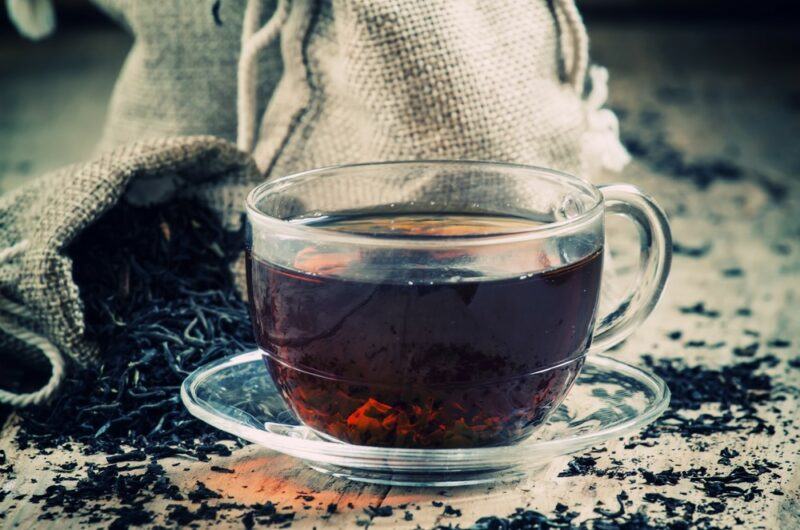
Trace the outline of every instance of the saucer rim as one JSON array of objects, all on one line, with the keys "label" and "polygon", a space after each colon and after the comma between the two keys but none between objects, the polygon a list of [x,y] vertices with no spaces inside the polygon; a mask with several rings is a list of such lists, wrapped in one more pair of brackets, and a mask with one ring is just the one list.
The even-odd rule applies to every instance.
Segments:
[{"label": "saucer rim", "polygon": [[608,426],[593,432],[544,440],[524,441],[515,445],[490,447],[425,449],[419,448],[395,448],[364,446],[321,440],[300,439],[254,427],[214,412],[214,407],[203,406],[204,401],[196,396],[193,389],[205,379],[227,368],[251,362],[262,362],[262,351],[256,350],[231,355],[203,365],[186,377],[181,386],[180,397],[190,414],[214,427],[256,444],[306,460],[320,462],[339,463],[341,458],[372,459],[399,459],[406,463],[419,462],[420,466],[431,465],[431,457],[440,462],[449,462],[460,466],[472,460],[475,464],[491,462],[495,465],[518,463],[520,459],[520,452],[535,449],[539,454],[546,453],[568,454],[597,443],[641,428],[653,422],[667,409],[670,399],[670,391],[664,380],[650,371],[604,355],[590,354],[586,356],[586,362],[607,371],[614,371],[633,378],[645,385],[652,391],[656,399],[643,413],[634,417]]}]

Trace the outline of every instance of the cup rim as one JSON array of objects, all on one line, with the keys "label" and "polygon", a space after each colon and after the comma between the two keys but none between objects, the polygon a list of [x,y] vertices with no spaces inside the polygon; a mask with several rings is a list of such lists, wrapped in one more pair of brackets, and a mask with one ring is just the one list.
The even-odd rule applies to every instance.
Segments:
[{"label": "cup rim", "polygon": [[[589,182],[566,172],[538,166],[492,161],[432,159],[428,160],[401,160],[332,165],[295,173],[259,184],[248,193],[245,202],[246,210],[250,221],[256,220],[260,226],[284,236],[358,245],[385,247],[434,247],[438,248],[467,247],[511,243],[555,237],[575,231],[592,222],[603,213],[604,201],[599,189]],[[507,234],[495,234],[483,236],[402,237],[380,236],[332,231],[306,224],[298,224],[272,216],[262,211],[255,202],[272,189],[290,187],[294,181],[316,175],[324,179],[327,173],[355,168],[396,166],[396,167],[421,165],[442,166],[466,165],[478,168],[502,168],[528,171],[557,180],[565,180],[586,192],[593,200],[592,207],[572,218],[536,226],[526,230]]]}]

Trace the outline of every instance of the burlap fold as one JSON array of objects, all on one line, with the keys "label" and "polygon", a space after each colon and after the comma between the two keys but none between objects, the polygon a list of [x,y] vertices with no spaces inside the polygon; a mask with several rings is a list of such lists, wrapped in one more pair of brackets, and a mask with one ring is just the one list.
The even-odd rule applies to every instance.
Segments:
[{"label": "burlap fold", "polygon": [[[52,348],[79,363],[85,363],[97,357],[96,346],[86,339],[83,306],[78,288],[72,277],[72,262],[65,251],[74,238],[121,200],[127,191],[137,203],[163,201],[179,195],[195,197],[219,213],[223,220],[233,223],[246,192],[260,177],[251,159],[226,141],[211,137],[178,137],[135,143],[109,152],[90,162],[74,165],[46,175],[18,190],[0,197],[0,348],[0,356],[12,355],[27,361],[51,363],[54,375],[61,368]],[[24,405],[45,399],[57,383],[51,376],[51,385],[42,392],[20,396],[5,392],[0,393],[0,402]]]}]

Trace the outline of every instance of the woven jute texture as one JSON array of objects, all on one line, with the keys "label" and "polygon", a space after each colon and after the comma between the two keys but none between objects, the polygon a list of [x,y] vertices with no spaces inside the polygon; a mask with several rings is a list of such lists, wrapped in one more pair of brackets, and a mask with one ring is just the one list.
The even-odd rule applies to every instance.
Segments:
[{"label": "woven jute texture", "polygon": [[[243,199],[239,192],[253,186],[261,177],[249,156],[239,151],[231,144],[221,139],[206,136],[202,137],[179,137],[135,143],[111,151],[90,162],[74,165],[43,176],[23,188],[0,197],[0,248],[21,250],[8,255],[0,267],[0,290],[4,322],[13,319],[12,326],[30,330],[47,339],[61,352],[81,364],[97,359],[95,345],[86,340],[83,306],[79,291],[72,278],[72,262],[65,251],[76,236],[121,200],[128,191],[141,203],[146,195],[149,201],[165,201],[179,195],[194,197],[219,212],[223,219],[233,219],[232,209],[239,210]],[[0,326],[0,345],[7,344],[0,356],[14,355],[23,361],[36,361],[37,352],[21,346],[6,332],[10,326]]]},{"label": "woven jute texture", "polygon": [[262,120],[254,155],[259,166],[273,177],[331,164],[398,159],[472,159],[527,163],[585,175],[597,157],[587,161],[585,145],[592,111],[582,93],[587,69],[574,71],[577,81],[567,75],[576,42],[563,34],[576,30],[586,31],[579,19],[572,28],[560,27],[557,8],[545,1],[452,2],[448,0],[389,2],[373,0],[338,0],[328,1],[294,0],[281,32],[284,73]]},{"label": "woven jute texture", "polygon": [[[236,106],[237,62],[239,54],[245,0],[222,0],[218,2],[207,0],[92,0],[133,35],[134,42],[115,85],[100,149],[145,139],[181,135],[209,134],[234,141],[236,134]],[[277,43],[259,57],[258,80],[255,89],[258,95],[258,111],[263,110],[280,76],[282,63]],[[274,10],[274,0],[261,0],[266,15]]]}]

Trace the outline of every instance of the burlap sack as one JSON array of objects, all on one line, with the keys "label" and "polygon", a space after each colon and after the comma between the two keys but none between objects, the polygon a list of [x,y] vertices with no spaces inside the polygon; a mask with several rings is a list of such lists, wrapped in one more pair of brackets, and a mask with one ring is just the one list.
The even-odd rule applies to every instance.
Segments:
[{"label": "burlap sack", "polygon": [[[241,42],[245,0],[91,0],[132,35],[134,40],[114,88],[99,150],[144,139],[184,135],[210,134],[233,141],[236,137],[237,63]],[[42,38],[55,28],[50,0],[12,0],[7,3],[10,16],[22,33],[32,38]],[[281,74],[280,52],[276,43],[259,56],[257,80],[254,86],[258,112],[262,112]],[[274,11],[274,0],[259,0],[252,20],[260,25],[264,18]]]},{"label": "burlap sack", "polygon": [[26,360],[28,364],[51,364],[50,382],[37,392],[20,395],[0,389],[0,402],[21,406],[42,401],[55,390],[64,368],[63,354],[82,364],[98,358],[95,345],[86,340],[82,299],[72,276],[72,263],[65,250],[78,234],[121,200],[126,192],[139,201],[145,194],[148,200],[168,200],[177,195],[192,196],[206,203],[228,220],[232,209],[240,209],[241,196],[231,196],[230,190],[252,187],[261,178],[251,159],[228,142],[211,137],[184,137],[135,143],[112,151],[91,162],[71,166],[46,175],[18,190],[0,197],[0,358],[10,355]]},{"label": "burlap sack", "polygon": [[[600,166],[619,170],[629,158],[618,140],[616,117],[602,107],[606,96],[606,72],[595,68],[587,84],[588,44],[586,30],[572,0],[498,0],[490,2],[455,2],[448,0],[406,0],[400,3],[377,0],[293,0],[288,7],[282,1],[269,24],[280,24],[284,74],[260,123],[260,134],[254,138],[254,106],[240,100],[240,149],[253,148],[256,162],[272,177],[315,167],[352,162],[405,159],[478,159],[534,164],[588,176]],[[263,34],[244,35],[239,81],[246,86],[256,82],[248,73],[248,61],[256,61],[266,41]]]}]

